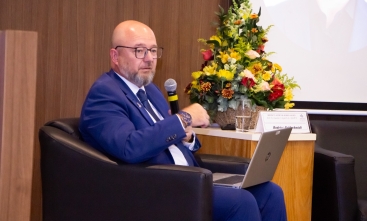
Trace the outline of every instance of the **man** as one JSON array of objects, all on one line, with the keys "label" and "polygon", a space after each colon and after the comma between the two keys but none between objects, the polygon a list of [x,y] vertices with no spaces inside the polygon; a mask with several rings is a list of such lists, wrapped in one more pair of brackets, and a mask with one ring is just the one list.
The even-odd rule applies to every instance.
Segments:
[{"label": "man", "polygon": [[[200,143],[196,138],[192,130],[193,126],[207,127],[209,123],[209,117],[204,109],[198,104],[193,104],[182,109],[178,114],[170,115],[169,108],[162,93],[152,82],[155,72],[157,60],[162,54],[162,49],[158,47],[153,31],[147,26],[139,22],[130,20],[120,23],[115,29],[112,36],[112,48],[110,52],[112,69],[100,77],[92,86],[87,96],[81,112],[80,130],[85,141],[98,150],[112,155],[128,163],[171,164],[190,166],[198,166],[192,153],[200,148]],[[282,189],[270,182],[245,190],[220,187],[213,187],[213,220],[286,220],[286,215]]]}]

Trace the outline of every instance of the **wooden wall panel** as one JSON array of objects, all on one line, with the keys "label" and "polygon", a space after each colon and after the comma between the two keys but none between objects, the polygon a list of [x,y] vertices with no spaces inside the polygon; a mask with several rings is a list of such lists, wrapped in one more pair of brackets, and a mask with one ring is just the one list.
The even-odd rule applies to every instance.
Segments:
[{"label": "wooden wall panel", "polygon": [[91,85],[98,76],[110,68],[109,55],[111,33],[114,27],[123,20],[132,19],[141,21],[152,27],[156,35],[158,44],[165,48],[163,56],[159,61],[156,76],[154,81],[165,93],[163,85],[166,79],[173,78],[178,82],[178,91],[180,107],[188,105],[189,101],[183,90],[191,80],[191,72],[198,70],[203,62],[200,52],[202,45],[197,42],[197,38],[208,38],[215,33],[215,28],[211,24],[218,19],[214,13],[219,10],[218,5],[227,8],[231,0],[104,0],[1,0],[0,4],[0,30],[10,29],[36,31],[38,36],[37,82],[36,101],[36,129],[34,151],[34,165],[32,199],[32,220],[41,220],[41,196],[40,159],[37,129],[46,122],[54,118],[78,116],[85,96]]},{"label": "wooden wall panel", "polygon": [[32,172],[33,163],[35,120],[36,80],[37,73],[36,69],[37,61],[37,33],[26,31],[8,31],[0,31],[0,220],[4,221],[19,220],[29,220],[31,208]]}]

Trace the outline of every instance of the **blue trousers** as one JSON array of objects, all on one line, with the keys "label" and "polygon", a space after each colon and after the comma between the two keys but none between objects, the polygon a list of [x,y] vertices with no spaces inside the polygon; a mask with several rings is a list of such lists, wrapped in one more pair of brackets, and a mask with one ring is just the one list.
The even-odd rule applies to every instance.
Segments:
[{"label": "blue trousers", "polygon": [[213,221],[286,221],[287,219],[283,191],[279,186],[271,182],[269,182],[244,189],[239,189],[215,186],[213,188]]}]

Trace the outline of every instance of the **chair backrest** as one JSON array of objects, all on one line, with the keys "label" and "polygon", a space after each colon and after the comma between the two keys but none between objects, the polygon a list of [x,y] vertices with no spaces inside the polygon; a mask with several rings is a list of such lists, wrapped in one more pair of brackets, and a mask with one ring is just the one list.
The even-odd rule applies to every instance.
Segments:
[{"label": "chair backrest", "polygon": [[[126,164],[121,161],[107,154],[99,152],[99,151],[93,148],[83,141],[81,134],[79,131],[79,118],[61,118],[63,119],[58,119],[47,122],[40,130],[40,140],[44,141],[49,140],[53,142],[62,142],[61,144],[66,147],[68,147],[74,151],[81,153],[100,160],[114,164]],[[45,133],[45,131],[49,132],[51,133]]]},{"label": "chair backrest", "polygon": [[45,124],[45,126],[49,126],[57,128],[73,136],[74,137],[79,139],[82,140],[81,133],[80,135],[79,128],[79,118],[62,118],[64,119],[59,119],[50,121]]},{"label": "chair backrest", "polygon": [[317,120],[311,120],[311,126],[312,132],[317,134],[316,145],[326,149],[350,155],[354,156],[355,160],[355,170],[357,187],[358,197],[360,199],[367,199],[367,130],[367,122],[355,122],[339,121]]},{"label": "chair backrest", "polygon": [[82,220],[144,220],[148,221],[159,220],[211,220],[212,179],[211,172],[205,169],[196,167],[185,167],[174,165],[160,165],[126,164],[112,158],[96,150],[83,141],[78,130],[79,118],[74,118],[56,120],[49,122],[39,130],[39,138],[41,149],[41,161],[43,220],[47,221]]}]

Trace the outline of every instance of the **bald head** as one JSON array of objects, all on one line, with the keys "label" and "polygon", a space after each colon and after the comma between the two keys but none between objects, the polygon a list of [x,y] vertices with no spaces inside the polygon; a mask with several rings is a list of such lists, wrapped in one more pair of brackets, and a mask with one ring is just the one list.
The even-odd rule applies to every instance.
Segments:
[{"label": "bald head", "polygon": [[113,32],[112,37],[112,48],[114,48],[119,45],[123,45],[130,46],[131,42],[136,42],[138,45],[140,40],[141,41],[147,39],[156,41],[154,33],[151,29],[151,28],[144,24],[140,22],[132,20],[128,20],[128,21],[121,22],[121,23],[117,25]]},{"label": "bald head", "polygon": [[[110,49],[111,65],[112,69],[118,74],[139,87],[149,84],[153,79],[157,62],[156,54],[152,55],[158,50],[155,49],[155,52],[151,51],[151,48],[157,48],[157,42],[153,31],[146,25],[138,21],[128,20],[117,25],[112,34],[112,48]],[[140,53],[145,49],[148,49],[143,57],[136,55],[138,48]]]}]

